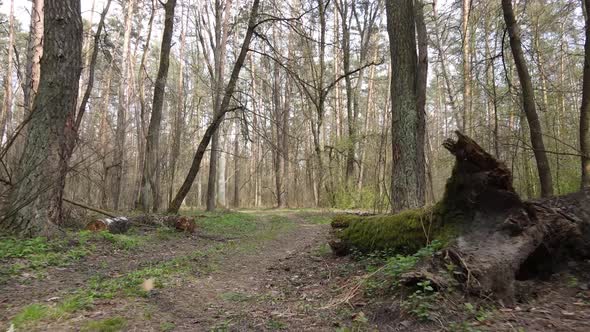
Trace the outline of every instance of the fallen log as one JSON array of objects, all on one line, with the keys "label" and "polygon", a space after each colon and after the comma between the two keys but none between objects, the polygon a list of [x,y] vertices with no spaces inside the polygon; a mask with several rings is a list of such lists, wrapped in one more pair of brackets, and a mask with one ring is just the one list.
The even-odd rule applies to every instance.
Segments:
[{"label": "fallen log", "polygon": [[[421,263],[417,269],[407,276],[406,280],[430,279],[444,275],[457,279],[466,292],[483,296],[492,296],[508,305],[515,301],[515,284],[519,281],[548,277],[572,259],[584,259],[590,257],[590,189],[556,198],[524,202],[513,189],[511,172],[503,163],[497,160],[471,139],[457,131],[457,140],[445,140],[444,147],[455,156],[456,162],[446,186],[443,199],[433,207],[430,222],[434,230],[450,227],[453,234],[442,254]],[[385,229],[400,227],[392,223],[382,223],[380,228],[375,228],[375,221],[370,217],[363,220],[349,220],[336,222],[334,226],[339,227],[335,231],[339,246],[358,245],[354,241],[361,233],[365,244],[381,237]],[[455,266],[453,273],[448,273],[448,266]],[[400,223],[399,218],[392,218],[396,223]],[[424,242],[424,237],[416,240]],[[430,280],[437,283],[441,280]]]},{"label": "fallen log", "polygon": [[92,231],[108,231],[112,233],[119,234],[127,232],[129,228],[133,225],[141,226],[146,225],[161,227],[167,227],[175,229],[179,231],[190,233],[194,233],[196,225],[194,219],[185,216],[171,215],[140,215],[142,216],[106,218],[93,220],[87,224],[86,229]]}]

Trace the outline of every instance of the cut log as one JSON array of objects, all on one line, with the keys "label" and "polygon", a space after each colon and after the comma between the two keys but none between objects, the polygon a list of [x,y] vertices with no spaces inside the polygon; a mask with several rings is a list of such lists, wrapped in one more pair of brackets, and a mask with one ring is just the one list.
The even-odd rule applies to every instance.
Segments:
[{"label": "cut log", "polygon": [[[417,280],[420,274],[425,279],[432,279],[432,275],[447,274],[448,266],[457,267],[452,274],[469,293],[487,296],[493,296],[507,304],[513,303],[515,296],[515,283],[519,280],[527,280],[547,277],[571,259],[584,259],[590,257],[590,188],[580,192],[555,198],[526,202],[521,200],[513,188],[511,172],[502,162],[498,161],[471,139],[457,131],[457,140],[446,140],[443,146],[456,157],[455,165],[446,186],[443,198],[432,210],[430,223],[435,230],[450,227],[455,235],[442,254],[420,264],[418,268],[405,278],[409,280]],[[398,228],[403,213],[390,217],[390,223],[382,223],[381,227],[375,228],[371,217],[358,220],[343,217],[333,223],[337,237],[336,245],[347,250],[350,245],[359,246],[354,241],[361,233],[366,248],[370,248],[368,243],[383,236],[384,230]],[[392,245],[396,242],[389,240]]]},{"label": "cut log", "polygon": [[96,232],[101,231],[107,231],[107,229],[110,233],[117,234],[122,234],[127,232],[131,226],[131,220],[126,217],[116,217],[114,218],[96,219],[87,224],[86,229],[92,231]]},{"label": "cut log", "polygon": [[169,215],[140,215],[142,216],[126,217],[120,217],[100,219],[94,220],[87,224],[86,229],[94,232],[103,231],[108,231],[112,233],[119,234],[127,232],[131,225],[147,225],[173,228],[179,231],[191,233],[194,233],[196,225],[194,219],[185,216]]}]

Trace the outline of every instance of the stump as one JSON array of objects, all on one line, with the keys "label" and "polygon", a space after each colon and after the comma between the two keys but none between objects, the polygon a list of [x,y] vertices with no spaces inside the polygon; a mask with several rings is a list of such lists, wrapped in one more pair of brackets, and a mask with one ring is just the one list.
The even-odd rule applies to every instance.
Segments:
[{"label": "stump", "polygon": [[[453,275],[468,293],[486,296],[493,296],[507,304],[512,304],[515,298],[515,281],[529,279],[546,278],[570,259],[584,259],[590,257],[590,188],[580,192],[555,198],[524,202],[513,189],[511,172],[503,163],[497,160],[470,138],[457,131],[457,140],[445,140],[444,147],[457,158],[452,173],[447,182],[443,198],[433,209],[431,224],[440,229],[450,226],[454,233],[453,240],[449,242],[443,253],[420,265],[407,280],[428,279],[446,273],[449,263],[456,267]],[[379,237],[371,233],[370,219],[366,227],[354,224],[366,222],[347,219],[335,222],[334,226],[344,230],[355,227],[365,234],[365,238]],[[337,242],[341,250],[347,246],[346,237]]]}]

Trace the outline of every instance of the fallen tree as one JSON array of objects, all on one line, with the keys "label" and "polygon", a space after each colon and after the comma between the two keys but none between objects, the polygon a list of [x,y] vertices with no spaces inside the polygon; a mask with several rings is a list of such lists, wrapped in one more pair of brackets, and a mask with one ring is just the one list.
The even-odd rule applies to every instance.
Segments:
[{"label": "fallen tree", "polygon": [[[336,253],[343,253],[359,248],[363,251],[384,248],[388,238],[394,249],[398,248],[402,238],[413,238],[416,242],[405,247],[416,248],[435,238],[446,240],[446,248],[433,258],[420,264],[415,271],[405,276],[408,283],[427,278],[434,283],[440,283],[441,277],[451,277],[457,280],[468,293],[487,296],[491,295],[507,304],[513,303],[515,296],[515,281],[547,277],[570,260],[590,257],[590,190],[553,198],[526,202],[520,199],[512,184],[512,174],[508,168],[488,153],[474,141],[457,131],[457,140],[446,140],[443,146],[457,158],[452,174],[447,183],[444,198],[431,209],[409,212],[387,217],[339,217],[334,220],[336,238],[331,244]],[[449,274],[449,266],[455,267]],[[422,236],[417,232],[422,229]],[[416,222],[418,214],[421,218]]]}]

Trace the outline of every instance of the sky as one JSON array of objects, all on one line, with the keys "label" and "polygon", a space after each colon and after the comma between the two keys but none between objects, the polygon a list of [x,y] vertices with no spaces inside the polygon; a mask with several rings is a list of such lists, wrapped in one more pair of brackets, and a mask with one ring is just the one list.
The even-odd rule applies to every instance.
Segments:
[{"label": "sky", "polygon": [[[15,17],[22,25],[23,30],[28,31],[30,18],[30,12],[32,4],[31,0],[14,0],[14,11]],[[81,7],[82,15],[85,19],[89,19],[91,11],[93,0],[81,0]],[[100,13],[105,3],[105,0],[94,0],[95,4],[95,11],[94,20],[97,21]],[[11,0],[0,0],[3,3],[0,7],[0,13],[8,15],[10,11],[10,4]]]}]

